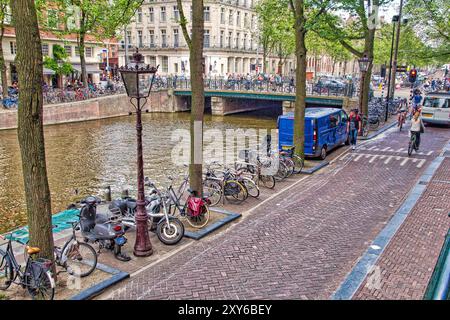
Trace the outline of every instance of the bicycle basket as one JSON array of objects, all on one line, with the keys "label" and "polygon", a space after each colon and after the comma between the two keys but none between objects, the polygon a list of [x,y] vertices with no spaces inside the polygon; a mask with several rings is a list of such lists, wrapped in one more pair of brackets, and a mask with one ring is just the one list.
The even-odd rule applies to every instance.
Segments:
[{"label": "bicycle basket", "polygon": [[188,211],[189,215],[194,217],[198,216],[203,213],[204,204],[204,200],[201,198],[193,197],[189,197],[187,201],[188,207]]}]

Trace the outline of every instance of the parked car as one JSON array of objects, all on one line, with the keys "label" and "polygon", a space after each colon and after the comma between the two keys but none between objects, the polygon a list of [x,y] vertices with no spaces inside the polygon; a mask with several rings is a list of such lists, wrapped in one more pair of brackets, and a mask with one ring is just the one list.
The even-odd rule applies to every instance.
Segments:
[{"label": "parked car", "polygon": [[345,83],[333,79],[329,79],[323,80],[325,79],[319,79],[319,80],[313,87],[313,92],[322,93],[326,93],[328,92],[333,93],[342,92],[344,91],[346,86]]},{"label": "parked car", "polygon": [[[304,131],[305,141],[304,151],[306,156],[313,157],[319,157],[324,160],[328,152],[342,144],[349,144],[349,135],[347,127],[348,116],[344,110],[336,108],[307,108],[305,115],[305,127]],[[284,151],[293,147],[294,124],[294,113],[290,113],[278,117],[278,133],[279,149]]]},{"label": "parked car", "polygon": [[450,92],[430,92],[424,97],[422,104],[422,118],[424,122],[429,123],[439,124],[450,125]]}]

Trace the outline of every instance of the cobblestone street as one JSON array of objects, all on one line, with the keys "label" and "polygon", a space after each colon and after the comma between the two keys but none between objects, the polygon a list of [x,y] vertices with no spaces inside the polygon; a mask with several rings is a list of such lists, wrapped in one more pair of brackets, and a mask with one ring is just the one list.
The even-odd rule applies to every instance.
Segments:
[{"label": "cobblestone street", "polygon": [[[396,211],[427,166],[437,157],[450,138],[450,130],[429,127],[423,136],[420,153],[413,154],[411,158],[405,153],[409,138],[406,131],[400,132],[394,128],[377,138],[362,145],[355,151],[343,154],[324,169],[295,184],[287,190],[256,208],[246,219],[222,232],[205,238],[103,293],[99,299],[329,299],[360,257]],[[425,201],[443,201],[444,194],[448,192],[448,185],[442,190],[436,178],[423,196],[424,202],[417,207],[396,236],[380,262],[382,266],[387,265],[386,272],[392,274],[385,285],[395,285],[397,277],[407,277],[404,271],[418,272],[416,291],[401,290],[385,296],[359,290],[357,297],[362,298],[370,296],[377,298],[419,298],[430,276],[443,240],[442,231],[450,225],[444,218],[434,219],[429,216],[423,217],[423,213],[433,209]],[[442,164],[439,174],[448,181],[449,159]],[[404,251],[401,243],[409,242]],[[441,208],[448,204],[448,198]]]}]

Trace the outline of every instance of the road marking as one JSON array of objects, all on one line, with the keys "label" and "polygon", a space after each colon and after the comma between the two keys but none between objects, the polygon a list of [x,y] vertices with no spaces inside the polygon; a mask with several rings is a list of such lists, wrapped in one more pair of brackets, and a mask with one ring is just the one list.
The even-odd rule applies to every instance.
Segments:
[{"label": "road marking", "polygon": [[[357,149],[359,150],[372,151],[388,152],[399,153],[403,153],[407,154],[407,149],[403,148],[403,147],[396,150],[390,147],[382,148],[384,149],[373,147],[369,148],[363,147],[365,146],[361,146]],[[418,155],[428,156],[432,155],[434,151],[429,151],[427,152],[421,152],[415,153]]]},{"label": "road marking", "polygon": [[403,166],[409,162],[415,163],[417,168],[420,168],[426,163],[427,159],[412,158],[393,155],[368,154],[364,153],[349,153],[340,158],[342,161],[350,156],[351,157],[350,161],[358,162],[362,159],[368,160],[368,163],[372,163],[376,160],[383,161],[384,164],[388,164],[393,161],[400,162],[398,165]]}]

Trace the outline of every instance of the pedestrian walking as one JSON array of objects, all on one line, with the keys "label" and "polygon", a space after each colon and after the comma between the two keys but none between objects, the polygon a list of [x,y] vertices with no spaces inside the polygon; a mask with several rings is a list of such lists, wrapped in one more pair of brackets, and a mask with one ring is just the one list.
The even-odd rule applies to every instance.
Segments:
[{"label": "pedestrian walking", "polygon": [[347,126],[347,130],[349,133],[350,143],[352,147],[352,151],[356,149],[357,138],[359,132],[360,133],[362,128],[361,119],[361,118],[358,113],[358,110],[352,110],[350,113]]},{"label": "pedestrian walking", "polygon": [[415,135],[416,137],[416,151],[419,151],[420,141],[420,136],[422,132],[423,134],[425,130],[420,111],[416,111],[411,121],[411,126],[410,131],[411,135]]}]

